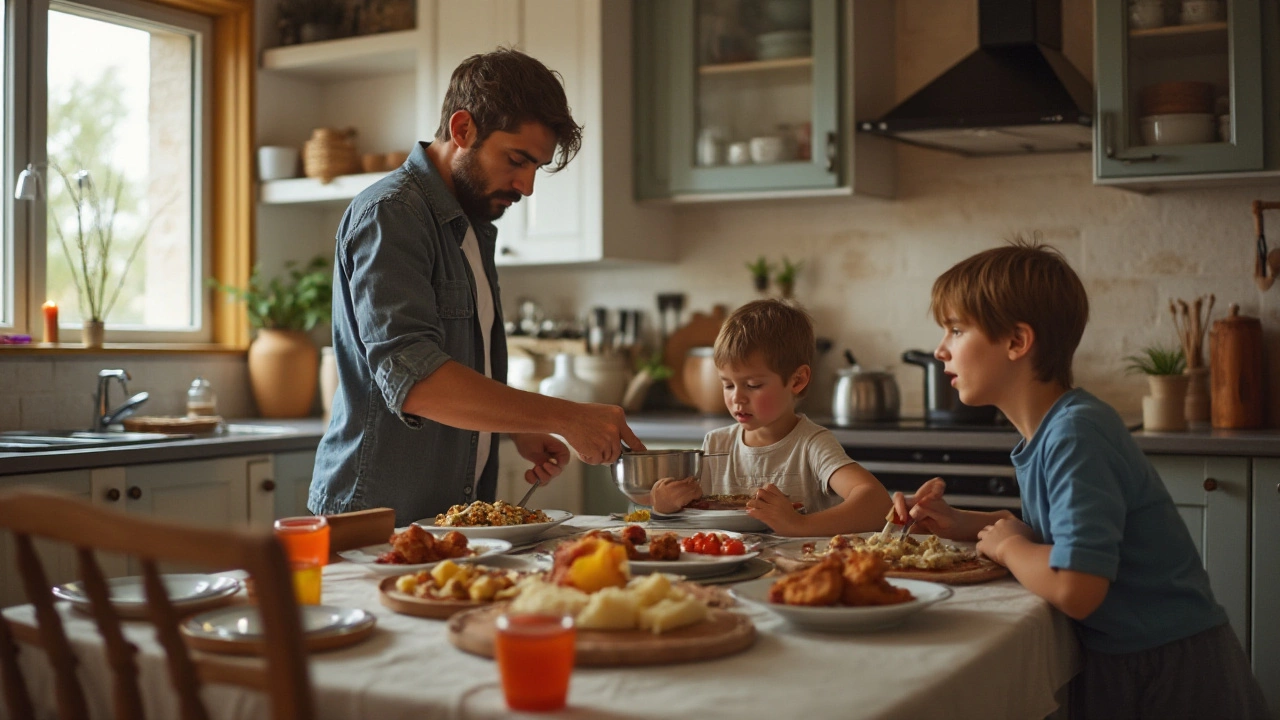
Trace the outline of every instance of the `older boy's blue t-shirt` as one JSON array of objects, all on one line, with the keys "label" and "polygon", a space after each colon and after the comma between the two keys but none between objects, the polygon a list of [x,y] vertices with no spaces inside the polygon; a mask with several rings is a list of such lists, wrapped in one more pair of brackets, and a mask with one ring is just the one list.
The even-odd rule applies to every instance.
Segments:
[{"label": "older boy's blue t-shirt", "polygon": [[1118,414],[1108,405],[1081,389],[1072,389],[1056,401],[1031,439],[1020,442],[1012,454],[1021,492],[1023,517],[1044,543],[1051,544],[1050,566],[1104,577],[1112,583],[1103,603],[1090,615],[1077,623],[1080,640],[1087,648],[1110,654],[1137,652],[1181,639],[1228,622],[1225,610],[1214,600],[1206,573],[1188,531],[1161,479],[1134,441]]}]

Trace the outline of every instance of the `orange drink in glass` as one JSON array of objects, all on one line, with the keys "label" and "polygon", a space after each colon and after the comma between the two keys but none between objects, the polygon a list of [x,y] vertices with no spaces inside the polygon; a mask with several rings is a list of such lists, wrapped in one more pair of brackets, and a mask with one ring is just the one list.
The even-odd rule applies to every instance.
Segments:
[{"label": "orange drink in glass", "polygon": [[321,566],[309,561],[297,562],[290,562],[294,590],[297,603],[301,605],[321,605],[322,571]]},{"label": "orange drink in glass", "polygon": [[515,710],[548,711],[563,708],[566,704],[570,675],[574,664],[575,632],[572,617],[567,615],[537,615],[505,614],[498,617],[496,623],[495,651],[505,698],[509,707]]},{"label": "orange drink in glass", "polygon": [[292,562],[311,562],[319,566],[327,564],[329,553],[329,545],[330,529],[326,519],[322,516],[309,516],[277,519],[274,524],[274,531],[284,548],[288,559]]}]

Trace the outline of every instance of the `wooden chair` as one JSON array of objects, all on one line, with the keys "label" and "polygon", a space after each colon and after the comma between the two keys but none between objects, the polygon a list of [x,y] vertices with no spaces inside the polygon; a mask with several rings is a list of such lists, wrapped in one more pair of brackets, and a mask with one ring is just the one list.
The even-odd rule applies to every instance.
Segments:
[{"label": "wooden chair", "polygon": [[[130,555],[141,560],[151,621],[155,627],[184,720],[196,720],[208,717],[199,695],[200,681],[238,684],[258,689],[268,694],[273,719],[313,717],[313,706],[299,615],[292,588],[290,568],[280,544],[269,531],[229,531],[195,528],[128,516],[116,511],[104,510],[77,499],[32,489],[0,493],[0,528],[13,532],[18,564],[26,594],[34,607],[38,628],[11,621],[0,622],[0,678],[11,718],[27,718],[36,716],[19,670],[17,640],[44,648],[54,670],[59,716],[65,720],[88,720],[87,699],[76,677],[76,658],[55,607],[46,574],[34,548],[34,537],[76,546],[80,573],[112,672],[114,718],[143,718],[143,705],[137,682],[136,648],[125,639],[118,616],[108,599],[108,586],[96,560],[94,550]],[[171,561],[213,568],[243,568],[253,578],[265,633],[265,668],[220,662],[207,656],[192,659],[178,632],[179,615],[168,599],[156,562]]]},{"label": "wooden chair", "polygon": [[361,511],[325,516],[330,528],[330,552],[334,553],[376,544],[386,543],[395,529],[395,511],[389,508],[376,508]]}]

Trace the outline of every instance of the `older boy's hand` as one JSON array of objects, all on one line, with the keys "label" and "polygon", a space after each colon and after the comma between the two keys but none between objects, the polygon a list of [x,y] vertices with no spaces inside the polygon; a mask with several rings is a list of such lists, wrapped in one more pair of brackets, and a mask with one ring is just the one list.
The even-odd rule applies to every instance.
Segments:
[{"label": "older boy's hand", "polygon": [[949,533],[955,524],[955,510],[944,501],[945,483],[941,478],[934,478],[924,483],[909,499],[900,492],[894,493],[892,498],[894,510],[898,520],[913,518],[919,527],[931,533],[949,538]]},{"label": "older boy's hand", "polygon": [[767,524],[776,534],[789,535],[797,534],[801,521],[801,516],[794,507],[790,498],[783,493],[772,483],[757,490],[755,497],[747,502],[746,509],[747,514]]},{"label": "older boy's hand", "polygon": [[687,504],[702,497],[703,493],[696,477],[682,479],[668,478],[659,479],[653,486],[651,491],[652,509],[660,513],[672,513],[679,512]]},{"label": "older boy's hand", "polygon": [[998,520],[993,524],[987,526],[978,532],[978,542],[976,548],[979,552],[998,564],[1007,566],[1006,553],[1010,545],[1007,541],[1016,538],[1022,538],[1032,542],[1036,542],[1035,535],[1031,527],[1011,515]]}]

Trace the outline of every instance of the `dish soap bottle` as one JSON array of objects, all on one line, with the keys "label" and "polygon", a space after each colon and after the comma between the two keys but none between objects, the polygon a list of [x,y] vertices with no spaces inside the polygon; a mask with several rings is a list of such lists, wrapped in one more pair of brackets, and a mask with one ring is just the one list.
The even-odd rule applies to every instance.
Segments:
[{"label": "dish soap bottle", "polygon": [[209,382],[202,377],[197,377],[192,383],[187,392],[187,401],[186,405],[188,417],[217,416],[218,414],[215,394]]}]

